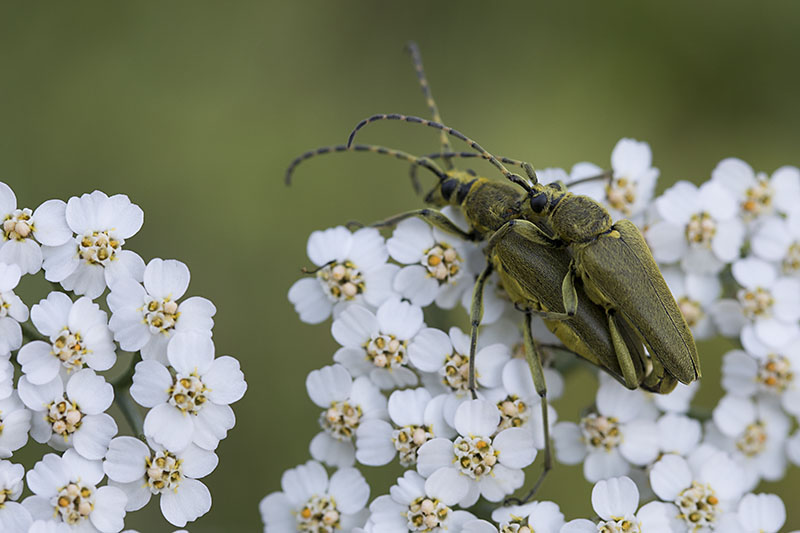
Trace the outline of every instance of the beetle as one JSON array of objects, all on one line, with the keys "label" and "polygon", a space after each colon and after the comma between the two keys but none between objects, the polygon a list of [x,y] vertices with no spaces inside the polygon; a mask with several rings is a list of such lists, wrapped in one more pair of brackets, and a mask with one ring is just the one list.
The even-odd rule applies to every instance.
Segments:
[{"label": "beetle", "polygon": [[543,246],[568,248],[573,258],[562,282],[562,296],[565,310],[570,315],[574,314],[579,303],[576,294],[576,278],[580,279],[591,300],[605,309],[610,332],[618,351],[619,361],[627,387],[636,387],[638,378],[634,361],[624,350],[621,328],[625,322],[635,330],[650,352],[668,374],[686,385],[701,377],[700,363],[693,337],[642,235],[633,223],[625,219],[613,222],[607,210],[594,199],[569,192],[563,183],[540,184],[531,165],[522,163],[530,182],[508,170],[497,158],[464,134],[441,123],[418,117],[395,114],[379,114],[360,121],[350,133],[347,146],[351,145],[357,132],[366,125],[381,120],[398,120],[434,128],[464,141],[482,157],[496,167],[512,183],[524,189],[525,200],[520,205],[520,215],[514,223],[526,226],[528,239]]}]

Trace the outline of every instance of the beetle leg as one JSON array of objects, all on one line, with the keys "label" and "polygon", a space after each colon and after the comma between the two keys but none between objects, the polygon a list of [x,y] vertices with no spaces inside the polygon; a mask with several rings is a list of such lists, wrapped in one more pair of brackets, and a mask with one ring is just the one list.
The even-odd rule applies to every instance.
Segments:
[{"label": "beetle leg", "polygon": [[608,310],[607,313],[609,328],[613,344],[625,382],[626,387],[630,389],[636,389],[639,385],[635,366],[629,350],[618,328],[617,320],[617,316],[612,310]]},{"label": "beetle leg", "polygon": [[469,364],[468,387],[471,393],[473,400],[477,398],[475,379],[475,361],[478,331],[483,315],[483,290],[486,282],[493,269],[492,262],[487,262],[486,266],[479,276],[474,286],[471,305],[470,318],[470,345]]},{"label": "beetle leg", "polygon": [[332,260],[328,262],[315,268],[310,269],[306,267],[302,267],[300,271],[304,274],[312,275],[315,274],[319,271],[326,267],[330,266],[336,262],[336,260]]},{"label": "beetle leg", "polygon": [[507,222],[491,235],[488,241],[486,249],[486,254],[491,256],[493,250],[497,243],[502,240],[509,231],[514,231],[527,240],[531,241],[536,244],[549,247],[561,247],[562,243],[557,239],[552,238],[532,222],[522,219],[512,219]]},{"label": "beetle leg", "polygon": [[577,292],[574,284],[575,274],[576,276],[574,258],[570,263],[567,273],[564,278],[562,284],[562,295],[564,307],[567,315],[574,316],[577,311],[578,301]]},{"label": "beetle leg", "polygon": [[[552,468],[552,452],[549,432],[548,407],[546,386],[540,354],[531,333],[531,313],[526,313],[524,325],[524,339],[525,355],[531,371],[535,389],[541,400],[544,442],[544,459],[543,470],[533,487],[523,499],[513,501],[518,504],[528,503],[534,496],[543,482],[546,476]],[[504,503],[508,504],[509,500]]]},{"label": "beetle leg", "polygon": [[654,393],[665,394],[670,392],[676,387],[678,382],[675,377],[666,372],[662,364],[655,358],[651,358],[647,363],[652,367],[645,377],[641,385],[644,389]]},{"label": "beetle leg", "polygon": [[465,240],[476,240],[476,235],[472,232],[466,232],[461,229],[452,221],[439,211],[426,208],[424,208],[399,214],[378,222],[371,224],[371,227],[380,228],[386,227],[391,228],[395,227],[399,222],[412,217],[417,217],[421,218],[432,225],[446,232],[457,236]]}]

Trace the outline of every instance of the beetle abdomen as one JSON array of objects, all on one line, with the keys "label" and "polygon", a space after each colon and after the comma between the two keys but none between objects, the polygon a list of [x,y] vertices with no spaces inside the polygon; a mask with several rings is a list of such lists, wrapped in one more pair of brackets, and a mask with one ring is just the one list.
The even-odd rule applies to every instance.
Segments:
[{"label": "beetle abdomen", "polygon": [[[612,226],[612,231],[601,236],[594,242],[588,245],[576,247],[576,259],[582,279],[596,303],[615,309],[638,331],[645,343],[670,374],[686,385],[699,378],[701,374],[698,355],[692,334],[649,249],[640,231],[629,220],[620,220]],[[599,301],[598,295],[602,295],[603,301]]]},{"label": "beetle abdomen", "polygon": [[[506,291],[516,304],[536,310],[565,313],[561,289],[562,280],[567,273],[571,257],[566,249],[543,246],[530,241],[512,229],[496,245],[493,251],[493,261]],[[558,321],[546,321],[548,328],[570,349],[589,361],[602,367],[624,384],[618,359],[612,342],[606,315],[603,308],[593,303],[578,283],[576,287],[579,303],[576,315],[568,320]],[[632,357],[638,376],[642,375],[641,359],[643,355],[642,346],[634,334],[624,331],[623,335]]]}]

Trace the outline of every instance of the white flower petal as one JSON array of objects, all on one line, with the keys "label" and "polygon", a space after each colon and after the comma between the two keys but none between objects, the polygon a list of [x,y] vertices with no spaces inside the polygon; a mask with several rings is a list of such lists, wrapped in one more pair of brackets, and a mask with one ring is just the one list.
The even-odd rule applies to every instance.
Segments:
[{"label": "white flower petal", "polygon": [[79,406],[80,410],[85,414],[93,415],[101,413],[109,408],[113,401],[114,395],[113,387],[91,369],[82,369],[71,376],[66,385],[66,392],[68,397]]},{"label": "white flower petal", "polygon": [[341,365],[335,364],[310,372],[306,380],[306,388],[310,398],[314,403],[320,407],[327,408],[335,401],[341,401],[347,398],[350,394],[352,386],[352,379],[346,369]]},{"label": "white flower petal", "polygon": [[496,406],[484,400],[476,399],[478,400],[469,400],[462,403],[455,412],[454,425],[456,429],[461,435],[468,436],[491,436],[495,431],[500,421],[500,415]]},{"label": "white flower petal", "polygon": [[595,484],[592,491],[592,505],[596,513],[605,520],[610,520],[614,517],[620,517],[633,515],[638,507],[639,499],[639,492],[634,482],[629,477],[617,477],[604,480],[602,480]]},{"label": "white flower petal", "polygon": [[510,468],[524,468],[531,464],[535,459],[537,454],[532,433],[525,429],[521,428],[510,428],[502,431],[495,436],[492,442],[492,445],[498,453],[498,461],[502,464]]},{"label": "white flower petal", "polygon": [[173,383],[173,379],[168,369],[163,365],[156,361],[140,361],[136,366],[130,393],[136,402],[145,407],[151,408],[166,402],[169,396],[169,389]]},{"label": "white flower petal", "polygon": [[247,385],[237,359],[229,356],[223,356],[218,358],[214,359],[207,371],[202,376],[203,383],[209,390],[208,395],[208,399],[217,404],[231,404],[241,399],[247,389]]},{"label": "white flower petal", "polygon": [[144,434],[169,450],[181,450],[190,444],[193,440],[194,428],[190,415],[183,413],[178,409],[165,403],[156,406],[147,413],[144,422]]},{"label": "white flower petal", "polygon": [[408,356],[411,361],[416,367],[425,372],[435,372],[444,365],[446,356],[452,354],[453,348],[449,336],[442,331],[434,328],[424,328],[420,332],[409,345],[408,350]]},{"label": "white flower petal", "polygon": [[447,505],[454,505],[466,496],[469,489],[469,480],[463,476],[454,468],[440,468],[429,476],[425,482],[425,493],[431,497],[437,498]]},{"label": "white flower petal", "polygon": [[190,275],[188,267],[182,262],[175,260],[163,260],[159,258],[154,258],[147,265],[144,271],[143,278],[144,286],[149,294],[155,297],[163,299],[169,299],[173,301],[180,299],[185,293],[190,281]]},{"label": "white flower petal", "polygon": [[316,460],[338,468],[350,467],[355,463],[355,451],[352,443],[338,440],[323,432],[316,435],[312,440],[309,446],[310,455]]},{"label": "white flower petal", "polygon": [[165,518],[173,525],[179,527],[185,526],[187,522],[191,522],[204,515],[210,510],[212,502],[209,490],[202,482],[192,479],[184,479],[177,491],[166,491],[162,493],[160,501],[161,510]]},{"label": "white flower petal", "polygon": [[667,454],[654,464],[650,472],[650,481],[652,489],[659,498],[665,501],[673,501],[678,495],[682,491],[690,486],[692,482],[692,474],[686,461],[683,457],[671,454]]},{"label": "white flower petal", "polygon": [[434,300],[438,292],[439,284],[435,278],[428,276],[427,270],[422,265],[412,265],[401,268],[394,278],[393,289],[403,297],[409,300],[415,305],[423,307],[430,305]]},{"label": "white flower petal", "polygon": [[35,222],[35,229],[34,236],[41,244],[49,246],[59,246],[67,242],[72,236],[72,232],[67,225],[65,215],[66,203],[61,200],[55,199],[44,201],[33,213],[32,216]]},{"label": "white flower petal", "polygon": [[392,393],[389,398],[387,407],[389,416],[397,426],[416,425],[420,425],[424,423],[424,415],[426,407],[431,398],[431,394],[424,388],[417,389],[399,390]]},{"label": "white flower petal", "polygon": [[356,468],[342,468],[334,473],[330,479],[329,494],[335,499],[337,507],[341,513],[352,514],[361,510],[366,504],[369,498],[370,490],[369,486],[361,473]]},{"label": "white flower petal", "polygon": [[110,441],[103,466],[104,471],[109,478],[121,483],[129,483],[143,479],[146,468],[146,460],[150,455],[150,449],[141,441],[133,437],[123,436]]},{"label": "white flower petal", "polygon": [[440,468],[447,467],[451,467],[455,457],[453,448],[453,444],[450,440],[442,438],[435,438],[430,440],[421,446],[418,451],[417,471],[424,477],[427,477]]},{"label": "white flower petal", "polygon": [[335,340],[340,344],[347,347],[361,347],[374,336],[378,334],[378,321],[374,314],[366,308],[359,305],[355,304],[349,306],[335,318],[331,327],[331,332]]},{"label": "white flower petal", "polygon": [[750,532],[771,533],[777,533],[784,524],[786,519],[786,509],[780,497],[773,494],[746,494],[739,503],[738,512],[738,517],[746,531]]},{"label": "white flower petal", "polygon": [[87,459],[96,460],[100,460],[104,458],[108,449],[109,442],[117,434],[118,430],[117,425],[112,417],[104,413],[101,414],[85,416],[81,421],[81,427],[73,435],[73,439],[75,450]]},{"label": "white flower petal", "polygon": [[214,344],[211,338],[201,333],[192,331],[176,335],[172,338],[167,347],[167,353],[170,364],[178,373],[186,375],[196,372],[200,375],[205,375],[214,360]]},{"label": "white flower petal", "polygon": [[619,452],[615,449],[610,452],[593,450],[589,452],[584,462],[583,470],[585,478],[591,482],[596,482],[602,479],[606,479],[613,477],[626,475],[630,469],[629,463],[623,458]]},{"label": "white flower petal", "polygon": [[653,461],[658,457],[659,451],[659,438],[656,424],[648,420],[637,419],[627,423],[623,429],[625,437],[619,448],[621,453],[624,458],[633,464],[641,466],[645,466]]},{"label": "white flower petal", "polygon": [[41,268],[43,263],[43,254],[39,245],[30,238],[20,240],[10,240],[5,242],[0,248],[0,262],[4,263],[17,265],[23,273],[34,274],[38,272]]},{"label": "white flower petal", "polygon": [[322,289],[318,280],[314,278],[303,278],[294,283],[290,289],[288,295],[288,299],[294,306],[296,311],[302,321],[311,324],[317,324],[322,322],[330,316],[332,308],[332,304]]}]

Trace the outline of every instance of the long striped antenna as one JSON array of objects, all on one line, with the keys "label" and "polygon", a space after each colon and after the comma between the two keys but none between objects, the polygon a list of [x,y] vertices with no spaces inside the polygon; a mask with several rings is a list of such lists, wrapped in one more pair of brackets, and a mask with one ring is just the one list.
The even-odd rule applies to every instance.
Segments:
[{"label": "long striped antenna", "polygon": [[[406,46],[406,50],[410,55],[424,96],[432,117],[435,122],[443,123],[441,116],[432,94],[425,72],[420,52],[417,44],[413,41],[409,41]],[[451,170],[453,167],[452,163],[446,153],[453,152],[446,133],[442,130],[441,135],[441,149],[442,157],[445,163],[445,168]]]},{"label": "long striped antenna", "polygon": [[[398,159],[406,161],[416,166],[423,166],[435,174],[441,182],[447,177],[443,170],[427,157],[419,157],[397,150],[375,145],[364,145],[358,144],[353,146],[341,145],[325,146],[303,153],[292,161],[286,171],[285,178],[285,182],[287,186],[291,185],[292,176],[297,166],[302,162],[316,156],[332,153],[349,151],[364,152],[369,152],[392,156]],[[417,193],[421,192],[418,181],[413,180],[414,188]]]},{"label": "long striped antenna", "polygon": [[[482,155],[476,152],[444,152],[442,153],[434,153],[428,154],[423,157],[433,160],[441,158],[482,158]],[[506,157],[497,156],[497,159],[501,162],[507,165],[511,165],[519,167],[523,166],[524,162]],[[417,181],[417,170],[420,166],[412,163],[409,173],[412,181]]]},{"label": "long striped antenna", "polygon": [[577,179],[576,180],[567,182],[566,185],[573,186],[577,184],[581,184],[587,182],[599,180],[610,180],[613,176],[613,170],[607,170],[600,174]]},{"label": "long striped antenna", "polygon": [[499,170],[508,179],[512,182],[519,185],[529,193],[531,192],[531,187],[527,181],[519,175],[512,173],[493,155],[487,151],[476,142],[457,130],[439,123],[414,116],[408,116],[400,114],[378,114],[362,120],[355,127],[351,132],[348,138],[347,147],[351,146],[357,132],[365,126],[371,123],[384,120],[394,120],[418,124],[440,130],[467,143],[470,147],[479,152],[481,157],[489,162]]}]

